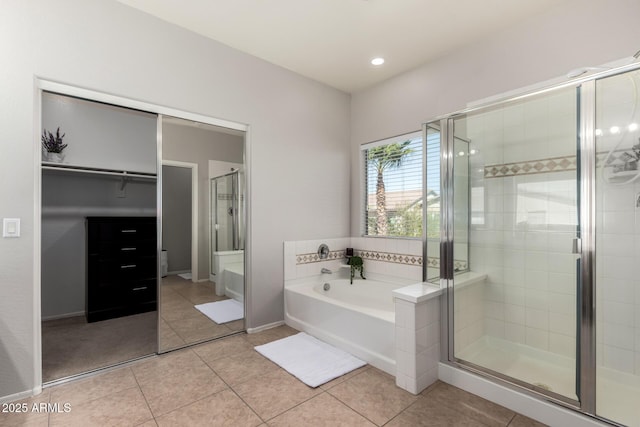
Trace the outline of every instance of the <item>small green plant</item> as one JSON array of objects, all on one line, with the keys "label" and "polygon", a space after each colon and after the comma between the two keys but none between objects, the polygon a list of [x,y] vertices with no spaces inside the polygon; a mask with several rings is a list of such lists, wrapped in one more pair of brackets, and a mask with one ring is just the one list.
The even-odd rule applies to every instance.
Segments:
[{"label": "small green plant", "polygon": [[47,152],[54,153],[61,153],[66,148],[68,144],[64,144],[63,141],[65,134],[60,135],[60,129],[58,126],[55,136],[50,132],[45,129],[43,132],[41,140],[42,141],[42,145]]}]

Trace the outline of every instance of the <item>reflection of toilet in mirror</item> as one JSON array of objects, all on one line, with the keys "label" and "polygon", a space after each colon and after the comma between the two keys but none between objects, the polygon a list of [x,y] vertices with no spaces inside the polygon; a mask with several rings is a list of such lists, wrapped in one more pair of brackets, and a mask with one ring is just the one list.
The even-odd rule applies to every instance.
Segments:
[{"label": "reflection of toilet in mirror", "polygon": [[217,296],[226,296],[241,302],[244,300],[243,294],[244,286],[244,250],[233,250],[231,251],[218,251],[213,254],[215,282],[215,291]]}]

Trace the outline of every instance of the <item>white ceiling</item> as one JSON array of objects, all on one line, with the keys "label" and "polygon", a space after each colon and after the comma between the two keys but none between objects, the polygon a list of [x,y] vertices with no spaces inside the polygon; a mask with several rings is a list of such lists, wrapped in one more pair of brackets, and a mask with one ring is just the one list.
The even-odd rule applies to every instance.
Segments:
[{"label": "white ceiling", "polygon": [[[533,15],[543,13],[563,0],[116,0],[128,5],[252,55],[347,92],[354,92],[409,70],[481,38],[515,25]],[[377,67],[370,64],[370,60],[378,56],[384,57],[387,63]]]}]

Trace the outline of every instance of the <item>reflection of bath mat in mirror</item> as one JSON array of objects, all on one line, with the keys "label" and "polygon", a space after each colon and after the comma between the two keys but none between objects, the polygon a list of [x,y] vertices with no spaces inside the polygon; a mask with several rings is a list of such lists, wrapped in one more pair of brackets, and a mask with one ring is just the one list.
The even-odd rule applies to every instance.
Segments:
[{"label": "reflection of bath mat in mirror", "polygon": [[226,300],[196,305],[193,306],[216,323],[221,324],[244,318],[244,304],[233,299],[228,299]]},{"label": "reflection of bath mat in mirror", "polygon": [[367,363],[346,352],[321,341],[301,331],[301,333],[255,347],[257,351],[311,387],[316,387],[365,365]]},{"label": "reflection of bath mat in mirror", "polygon": [[182,273],[177,275],[183,279],[187,280],[191,280],[192,278],[192,273]]}]

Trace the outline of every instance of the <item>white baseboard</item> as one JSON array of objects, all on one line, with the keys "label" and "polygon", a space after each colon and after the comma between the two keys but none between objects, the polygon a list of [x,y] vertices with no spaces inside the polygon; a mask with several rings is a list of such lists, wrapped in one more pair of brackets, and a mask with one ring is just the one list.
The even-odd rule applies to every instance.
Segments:
[{"label": "white baseboard", "polygon": [[259,332],[276,327],[286,324],[285,323],[284,321],[277,321],[279,322],[274,322],[269,324],[263,325],[253,328],[248,328],[246,332],[250,334]]},{"label": "white baseboard", "polygon": [[0,397],[0,404],[12,402],[22,399],[27,398],[38,395],[42,392],[42,386],[38,386],[33,389],[21,392],[10,395]]},{"label": "white baseboard", "polygon": [[176,275],[180,274],[189,273],[192,271],[189,269],[185,270],[169,271],[168,270],[167,275]]},{"label": "white baseboard", "polygon": [[40,318],[43,322],[45,321],[56,320],[74,317],[80,316],[84,316],[85,315],[85,311],[79,311],[79,312],[60,314],[62,315],[56,315],[44,317]]}]

